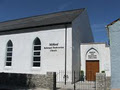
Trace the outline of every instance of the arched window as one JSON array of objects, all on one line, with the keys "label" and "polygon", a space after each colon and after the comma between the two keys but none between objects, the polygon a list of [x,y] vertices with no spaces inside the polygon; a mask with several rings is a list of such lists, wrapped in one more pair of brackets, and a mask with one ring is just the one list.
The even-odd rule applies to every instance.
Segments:
[{"label": "arched window", "polygon": [[33,67],[40,67],[41,63],[41,42],[39,38],[38,37],[36,38],[35,39],[33,43]]},{"label": "arched window", "polygon": [[7,47],[6,51],[7,49],[6,54],[6,66],[12,66],[12,54],[13,48],[13,44],[11,40],[10,39],[7,43]]}]

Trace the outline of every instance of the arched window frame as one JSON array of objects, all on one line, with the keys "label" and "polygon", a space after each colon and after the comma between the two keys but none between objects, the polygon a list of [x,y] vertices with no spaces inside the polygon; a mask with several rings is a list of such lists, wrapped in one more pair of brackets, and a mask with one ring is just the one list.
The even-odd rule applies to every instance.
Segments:
[{"label": "arched window frame", "polygon": [[10,66],[8,67],[12,66],[12,58],[13,48],[13,44],[11,40],[10,39],[7,43],[6,48],[6,59],[5,66]]},{"label": "arched window frame", "polygon": [[85,57],[86,60],[90,60],[86,58],[88,57],[87,56],[90,51],[93,50],[97,53],[97,59],[91,59],[94,60],[99,60],[99,52],[94,48],[89,48],[91,49],[87,50]]},{"label": "arched window frame", "polygon": [[33,42],[33,58],[32,67],[41,67],[41,42],[39,38],[37,37],[36,37]]}]

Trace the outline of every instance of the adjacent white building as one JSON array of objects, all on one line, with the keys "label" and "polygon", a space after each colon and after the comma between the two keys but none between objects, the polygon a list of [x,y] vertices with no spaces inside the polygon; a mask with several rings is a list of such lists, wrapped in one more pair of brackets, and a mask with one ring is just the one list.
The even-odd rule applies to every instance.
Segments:
[{"label": "adjacent white building", "polygon": [[108,46],[104,43],[82,43],[81,46],[81,70],[85,71],[84,72],[84,74],[86,78],[86,80],[95,80],[95,74],[98,72],[105,72],[107,77],[110,77],[111,75],[111,69],[110,54],[110,50],[109,46]]},{"label": "adjacent white building", "polygon": [[[46,72],[57,72],[58,81],[64,81],[65,75],[67,76],[67,81],[72,81],[73,73],[75,70],[76,80],[80,79],[79,78],[80,70],[81,57],[80,59],[80,51],[84,52],[83,50],[84,46],[81,50],[80,45],[82,43],[86,43],[93,42],[93,37],[89,22],[88,17],[86,10],[87,9],[79,9],[77,10],[67,11],[49,14],[25,18],[3,22],[0,23],[0,72],[9,73],[16,73],[37,74],[46,74]],[[86,58],[84,57],[84,55],[82,59]],[[82,63],[84,62],[83,60]],[[100,69],[103,70],[105,69]]]},{"label": "adjacent white building", "polygon": [[109,41],[111,53],[110,57],[111,55],[111,90],[120,90],[120,72],[119,74],[120,70],[119,68],[120,66],[120,49],[119,51],[120,45],[120,18],[118,18],[118,19],[112,22],[106,26],[106,27],[108,34]]}]

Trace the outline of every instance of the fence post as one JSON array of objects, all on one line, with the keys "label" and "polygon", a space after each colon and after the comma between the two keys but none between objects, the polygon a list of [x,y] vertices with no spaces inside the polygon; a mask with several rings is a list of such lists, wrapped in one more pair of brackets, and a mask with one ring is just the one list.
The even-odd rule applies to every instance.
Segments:
[{"label": "fence post", "polygon": [[[56,72],[47,72],[47,75],[45,79],[46,81],[46,85],[48,89],[52,90],[56,90]],[[42,80],[42,82],[43,82],[43,81]],[[43,83],[43,85],[44,85],[44,84]]]},{"label": "fence post", "polygon": [[53,72],[53,90],[56,90],[56,72]]},{"label": "fence post", "polygon": [[76,89],[75,82],[75,70],[74,73],[74,90]]},{"label": "fence post", "polygon": [[96,90],[106,90],[106,74],[104,73],[96,73]]}]

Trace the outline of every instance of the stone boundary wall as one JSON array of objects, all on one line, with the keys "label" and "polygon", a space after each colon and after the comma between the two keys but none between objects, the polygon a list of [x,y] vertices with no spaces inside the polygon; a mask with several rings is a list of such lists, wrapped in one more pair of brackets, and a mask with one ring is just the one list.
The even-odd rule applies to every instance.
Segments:
[{"label": "stone boundary wall", "polygon": [[96,90],[111,90],[111,78],[110,77],[106,77],[106,74],[104,73],[96,73]]},{"label": "stone boundary wall", "polygon": [[106,77],[106,90],[111,90],[111,77]]},{"label": "stone boundary wall", "polygon": [[47,73],[42,75],[40,74],[25,74],[11,73],[0,73],[0,87],[5,88],[13,89],[18,88],[16,89],[24,88],[31,89],[35,88],[33,89],[38,88],[43,88],[52,90],[56,90],[56,73],[54,72],[47,72]]}]

